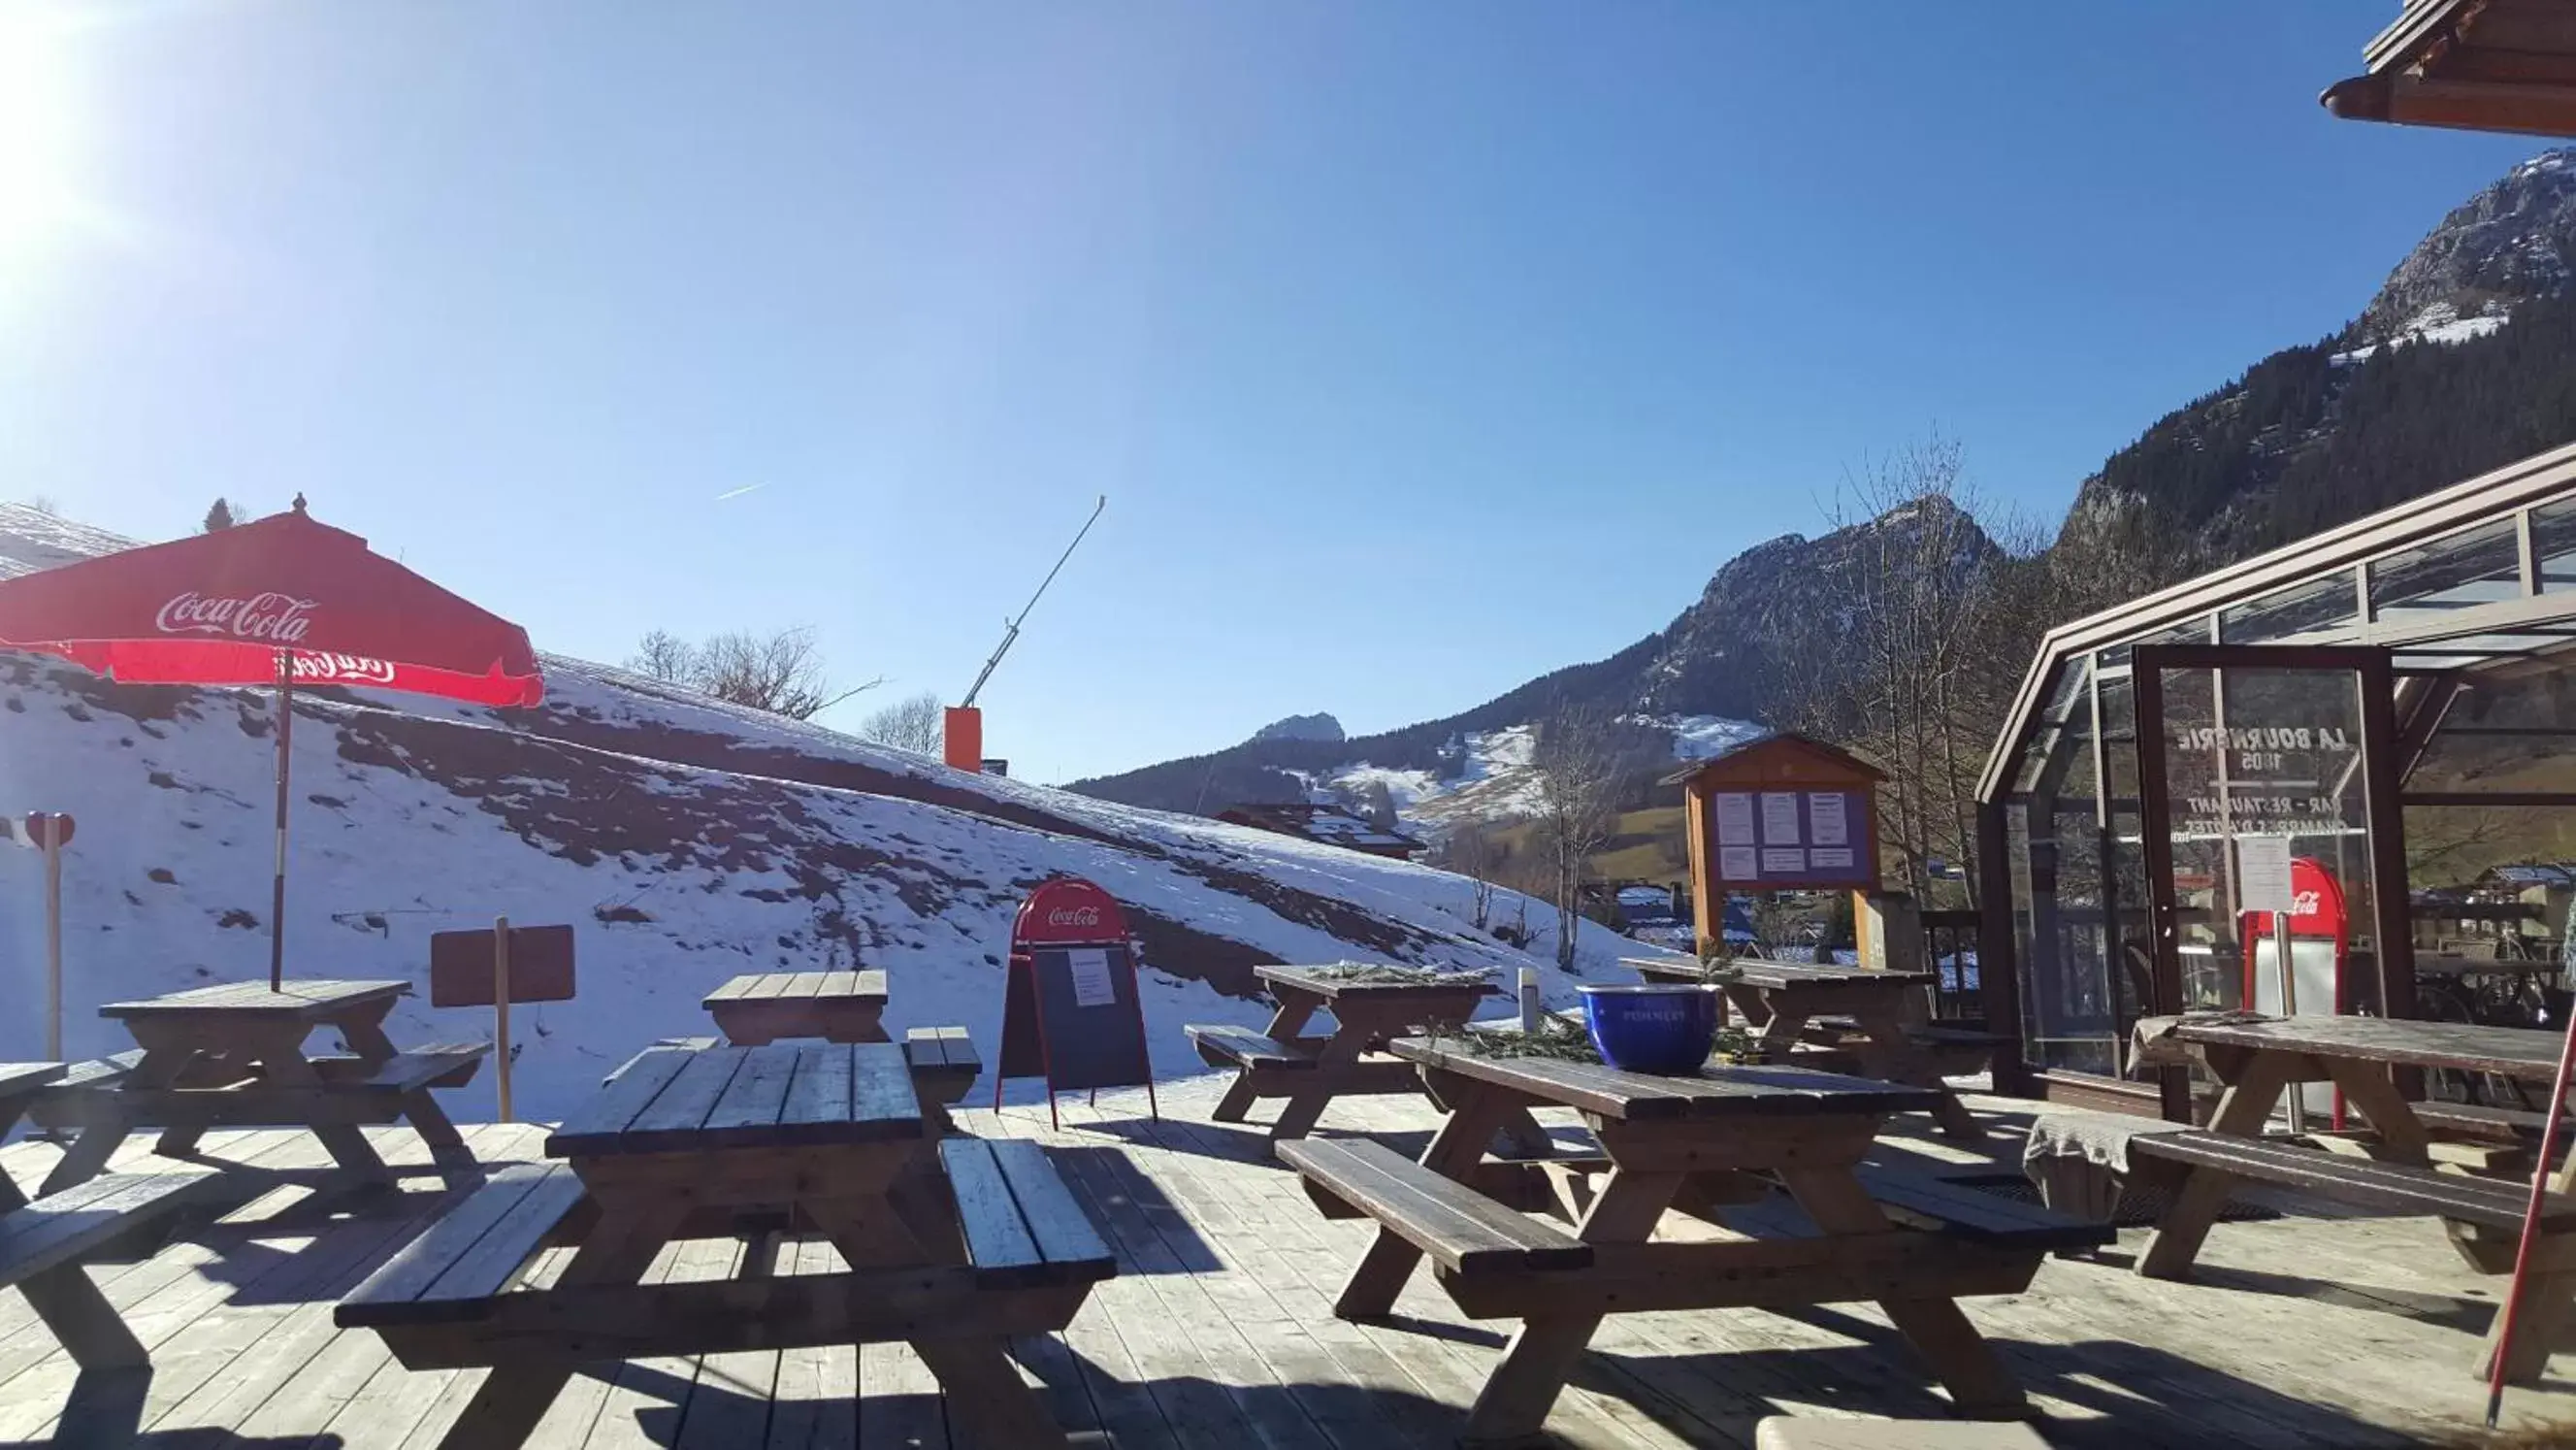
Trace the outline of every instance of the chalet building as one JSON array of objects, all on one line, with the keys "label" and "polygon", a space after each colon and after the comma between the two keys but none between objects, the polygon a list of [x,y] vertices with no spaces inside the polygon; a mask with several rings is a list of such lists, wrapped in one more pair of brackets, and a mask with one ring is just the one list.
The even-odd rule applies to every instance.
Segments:
[{"label": "chalet building", "polygon": [[1315,804],[1250,804],[1227,809],[1216,817],[1221,822],[1252,827],[1392,859],[1412,860],[1425,849],[1421,841],[1396,831],[1384,829],[1355,814],[1335,806]]}]

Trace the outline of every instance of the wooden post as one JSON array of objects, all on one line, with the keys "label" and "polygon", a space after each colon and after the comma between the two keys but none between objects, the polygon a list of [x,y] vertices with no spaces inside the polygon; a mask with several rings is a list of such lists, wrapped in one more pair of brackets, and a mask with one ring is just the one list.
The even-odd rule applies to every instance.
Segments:
[{"label": "wooden post", "polygon": [[496,1018],[496,1080],[499,1122],[514,1122],[512,1099],[512,1063],[510,1022],[509,920],[501,915],[494,922],[494,998]]},{"label": "wooden post", "polygon": [[46,817],[41,845],[45,864],[47,911],[47,959],[46,1058],[54,1062],[62,1062],[62,925],[61,870],[62,830],[59,817]]}]

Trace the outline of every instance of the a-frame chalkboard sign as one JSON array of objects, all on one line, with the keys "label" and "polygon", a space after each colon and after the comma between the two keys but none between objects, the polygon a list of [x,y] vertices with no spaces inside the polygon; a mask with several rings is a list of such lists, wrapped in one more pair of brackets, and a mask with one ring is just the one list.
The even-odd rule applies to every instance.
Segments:
[{"label": "a-frame chalkboard sign", "polygon": [[1145,1085],[1150,1109],[1158,1119],[1136,971],[1136,952],[1117,902],[1098,885],[1066,875],[1049,880],[1034,891],[1017,913],[1008,967],[1000,1063],[995,1075],[995,1108],[1000,1108],[1005,1079],[1042,1075],[1047,1081],[1051,1123],[1056,1122],[1055,1095],[1061,1091]]}]

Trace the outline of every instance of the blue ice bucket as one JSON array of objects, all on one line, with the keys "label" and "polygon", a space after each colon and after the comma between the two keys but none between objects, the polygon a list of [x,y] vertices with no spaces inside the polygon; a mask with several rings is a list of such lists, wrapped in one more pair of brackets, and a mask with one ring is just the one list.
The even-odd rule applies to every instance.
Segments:
[{"label": "blue ice bucket", "polygon": [[1710,1057],[1719,1023],[1720,989],[1711,984],[1580,985],[1590,1038],[1606,1063],[1620,1070],[1653,1074],[1688,1074],[1696,1072]]}]

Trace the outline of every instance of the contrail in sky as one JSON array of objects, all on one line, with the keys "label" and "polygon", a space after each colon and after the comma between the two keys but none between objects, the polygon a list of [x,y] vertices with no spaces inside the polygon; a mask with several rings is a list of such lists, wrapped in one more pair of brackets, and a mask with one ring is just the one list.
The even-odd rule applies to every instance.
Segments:
[{"label": "contrail in sky", "polygon": [[713,501],[720,502],[743,496],[765,487],[761,482],[750,485],[739,487],[717,495]]}]

